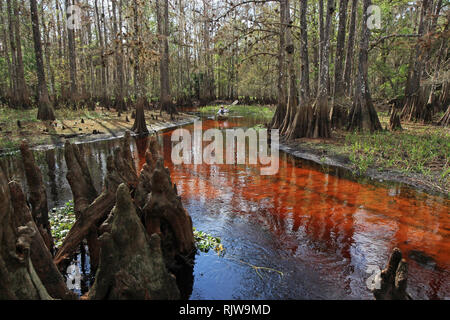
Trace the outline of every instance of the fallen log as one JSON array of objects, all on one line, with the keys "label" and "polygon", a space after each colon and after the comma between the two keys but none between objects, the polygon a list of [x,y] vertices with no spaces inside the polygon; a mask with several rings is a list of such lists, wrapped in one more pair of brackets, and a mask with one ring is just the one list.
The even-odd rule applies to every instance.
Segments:
[{"label": "fallen log", "polygon": [[158,235],[149,236],[136,213],[129,189],[125,184],[121,184],[117,191],[117,199],[116,204],[108,219],[110,226],[105,229],[109,230],[100,237],[101,249],[100,263],[95,282],[89,293],[89,299],[98,300],[108,299],[113,300],[131,299],[136,300],[157,300],[178,299],[180,295],[175,279],[166,269],[162,255],[160,239]]}]

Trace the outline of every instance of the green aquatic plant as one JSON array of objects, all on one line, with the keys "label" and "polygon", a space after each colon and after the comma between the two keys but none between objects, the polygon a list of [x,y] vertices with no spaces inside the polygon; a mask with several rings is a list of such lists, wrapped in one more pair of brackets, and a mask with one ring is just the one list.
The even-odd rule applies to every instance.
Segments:
[{"label": "green aquatic plant", "polygon": [[61,246],[65,238],[70,230],[74,224],[76,220],[73,201],[72,200],[68,202],[64,206],[60,208],[56,208],[49,212],[49,219],[51,227],[51,232],[55,242],[55,245],[57,248]]},{"label": "green aquatic plant", "polygon": [[219,237],[213,237],[213,236],[202,231],[197,231],[196,228],[193,228],[195,243],[197,249],[201,251],[206,253],[210,251],[211,250],[213,250],[219,255],[223,254],[225,249],[224,248]]}]

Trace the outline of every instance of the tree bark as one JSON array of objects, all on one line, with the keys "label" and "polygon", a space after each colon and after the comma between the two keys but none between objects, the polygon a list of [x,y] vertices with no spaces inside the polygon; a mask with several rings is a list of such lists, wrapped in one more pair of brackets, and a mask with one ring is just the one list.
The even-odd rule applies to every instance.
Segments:
[{"label": "tree bark", "polygon": [[351,83],[352,83],[351,79],[353,67],[355,34],[356,34],[356,16],[358,4],[358,0],[352,0],[351,14],[349,32],[347,43],[346,56],[344,72],[344,78],[343,80],[344,90],[347,95],[351,96]]},{"label": "tree bark", "polygon": [[160,236],[154,234],[149,237],[136,212],[135,207],[128,188],[124,183],[117,188],[116,204],[108,220],[107,230],[100,238],[102,246],[99,269],[96,275],[96,280],[89,293],[89,298],[96,300],[129,300],[155,300],[178,299],[180,294],[174,277],[169,274],[165,266],[162,253]]},{"label": "tree bark", "polygon": [[[67,24],[68,45],[68,49],[70,77],[70,89],[71,91],[70,96],[72,101],[71,102],[74,109],[78,108],[77,107],[78,99],[77,72],[76,52],[75,45],[75,31],[71,25]],[[65,0],[66,16],[68,20],[72,13],[68,11],[68,7],[72,4],[70,0]]]},{"label": "tree bark", "polygon": [[149,132],[146,123],[144,109],[144,103],[142,99],[141,99],[137,102],[136,107],[136,112],[135,121],[133,126],[131,130],[137,134],[140,135],[148,134]]},{"label": "tree bark", "polygon": [[17,64],[16,68],[17,82],[17,88],[19,100],[19,104],[20,108],[27,109],[32,108],[28,90],[25,79],[24,70],[24,65],[23,60],[21,39],[20,24],[20,17],[19,4],[17,0],[13,0],[14,24],[15,36],[16,50],[17,56],[16,60]]},{"label": "tree bark", "polygon": [[278,98],[277,108],[273,118],[271,122],[271,128],[280,128],[286,115],[287,86],[286,77],[286,52],[285,48],[286,34],[286,20],[285,16],[286,12],[285,8],[286,2],[282,0],[280,2],[280,27],[279,34],[278,69],[278,80],[277,84],[278,94],[277,100]]},{"label": "tree bark", "polygon": [[397,248],[395,248],[392,253],[387,266],[381,273],[377,280],[379,284],[380,289],[373,289],[372,291],[374,295],[376,300],[411,300],[411,298],[406,291],[407,287],[408,269],[408,265],[406,260],[402,259],[402,255],[401,251]]},{"label": "tree bark", "polygon": [[50,296],[57,299],[70,300],[76,299],[76,295],[68,290],[64,278],[59,271],[53,261],[52,256],[45,243],[41,235],[37,226],[33,220],[30,210],[26,202],[26,198],[20,186],[17,182],[13,181],[9,183],[9,189],[11,197],[11,201],[14,211],[14,215],[13,217],[16,228],[27,225],[33,230],[33,235],[30,239],[30,258],[36,272]]},{"label": "tree bark", "polygon": [[291,21],[290,9],[290,5],[289,0],[280,0],[285,2],[284,10],[286,10],[285,19],[285,24],[287,25],[286,34],[286,44],[287,62],[289,77],[289,86],[287,107],[286,114],[285,118],[281,127],[280,133],[285,134],[293,122],[298,106],[298,95],[297,88],[296,73],[294,63],[294,53],[295,49],[294,45],[292,41],[292,30],[293,21]]},{"label": "tree bark", "polygon": [[418,31],[419,38],[415,48],[415,56],[413,62],[411,78],[409,80],[408,84],[405,89],[405,104],[402,111],[402,119],[409,121],[413,121],[432,122],[432,110],[428,107],[427,103],[426,90],[421,84],[424,68],[424,59],[426,55],[425,49],[420,42],[422,37],[427,31],[427,10],[428,12],[431,0],[422,0]]},{"label": "tree bark", "polygon": [[38,82],[38,113],[37,118],[44,121],[49,120],[53,121],[55,118],[53,108],[50,103],[47,85],[46,83],[44,67],[42,50],[41,37],[39,27],[39,22],[37,5],[36,0],[30,0],[31,15],[33,34],[34,45],[35,51]]},{"label": "tree bark", "polygon": [[347,23],[347,10],[348,0],[339,0],[339,24],[337,37],[336,44],[336,58],[334,64],[334,98],[339,97],[343,95],[344,87],[343,81],[344,81],[343,75],[344,59],[345,35],[345,27]]},{"label": "tree bark", "polygon": [[347,8],[348,4],[348,0],[340,0],[339,5],[339,23],[337,37],[336,52],[335,56],[334,85],[333,101],[330,113],[331,115],[331,123],[332,127],[343,127],[345,123],[347,117],[346,110],[340,102],[343,98],[344,94],[344,79],[343,75],[344,53],[345,42],[346,24]]},{"label": "tree bark", "polygon": [[326,21],[323,32],[323,36],[320,40],[321,44],[320,69],[318,95],[314,107],[313,121],[314,125],[308,135],[314,138],[329,138],[331,135],[331,131],[329,119],[328,101],[329,73],[329,64],[330,40],[331,20],[335,10],[335,5],[334,0],[327,0],[327,8]]},{"label": "tree bark", "polygon": [[160,88],[161,92],[160,95],[161,111],[164,111],[172,115],[177,113],[176,109],[172,102],[169,77],[169,47],[168,43],[169,31],[169,21],[168,12],[169,8],[168,0],[157,0],[156,4],[158,31],[159,36],[160,40]]},{"label": "tree bark", "polygon": [[348,130],[368,130],[371,132],[382,129],[377,113],[373,105],[369,88],[368,73],[368,50],[370,35],[370,31],[367,25],[368,17],[368,8],[371,4],[371,0],[364,0],[363,5],[363,21],[361,34],[358,71],[358,75],[355,81],[355,90],[352,108],[350,112],[349,119]]},{"label": "tree bark", "polygon": [[[115,52],[116,68],[117,80],[115,93],[115,100],[116,110],[120,112],[126,111],[127,107],[124,101],[124,96],[123,92],[124,86],[123,63],[122,37],[122,26],[121,19],[118,27],[117,17],[116,10],[117,12],[116,4],[116,0],[112,1],[113,19],[113,28],[115,40],[114,42]],[[118,10],[121,17],[121,13],[122,1],[120,1]]]},{"label": "tree bark", "polygon": [[308,0],[300,0],[300,36],[301,40],[300,61],[301,74],[300,85],[300,100],[301,104],[307,104],[309,101],[311,95],[310,91],[309,66],[308,41],[307,22],[306,15],[307,17]]},{"label": "tree bark", "polygon": [[30,249],[36,232],[31,222],[25,226],[16,227],[13,207],[9,187],[2,169],[0,172],[0,209],[0,236],[0,300],[50,300],[51,298],[38,276],[31,261],[30,254]]},{"label": "tree bark", "polygon": [[[60,266],[69,259],[83,239],[87,237],[89,233],[97,229],[100,224],[104,221],[114,206],[115,199],[115,195],[117,188],[121,183],[125,183],[134,190],[137,186],[138,182],[138,178],[132,157],[129,148],[130,144],[129,131],[123,142],[122,147],[118,147],[114,152],[114,156],[109,156],[107,160],[107,173],[104,184],[104,188],[102,192],[83,212],[72,227],[58,251],[54,259],[55,263]],[[90,259],[99,259],[99,257],[92,257]]]},{"label": "tree bark", "polygon": [[53,254],[54,250],[54,246],[48,214],[48,207],[46,189],[43,180],[42,174],[38,166],[37,166],[32,152],[29,148],[27,141],[24,139],[20,147],[24,168],[26,178],[29,189],[29,201],[31,205],[32,215],[40,232],[42,237],[51,253]]}]

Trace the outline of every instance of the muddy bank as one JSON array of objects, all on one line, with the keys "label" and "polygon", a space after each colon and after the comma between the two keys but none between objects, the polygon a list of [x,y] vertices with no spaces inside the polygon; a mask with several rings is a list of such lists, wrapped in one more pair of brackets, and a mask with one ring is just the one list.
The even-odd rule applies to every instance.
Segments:
[{"label": "muddy bank", "polygon": [[372,180],[371,182],[376,184],[381,183],[401,183],[423,191],[429,193],[448,198],[450,197],[450,189],[441,187],[431,182],[421,174],[415,173],[409,173],[407,174],[393,170],[386,169],[380,170],[372,168],[369,168],[365,173],[361,174],[355,171],[355,167],[347,155],[337,154],[329,150],[317,149],[307,145],[296,142],[290,143],[282,142],[280,145],[280,150],[299,158],[309,160],[321,165],[342,168],[349,171],[355,179],[368,178]]}]

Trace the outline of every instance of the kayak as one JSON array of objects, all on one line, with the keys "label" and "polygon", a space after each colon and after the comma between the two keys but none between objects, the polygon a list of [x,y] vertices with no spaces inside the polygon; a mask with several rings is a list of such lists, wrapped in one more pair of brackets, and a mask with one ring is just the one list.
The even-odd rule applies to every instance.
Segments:
[{"label": "kayak", "polygon": [[226,120],[228,119],[228,115],[224,114],[226,115],[216,115],[216,119],[219,120]]}]

